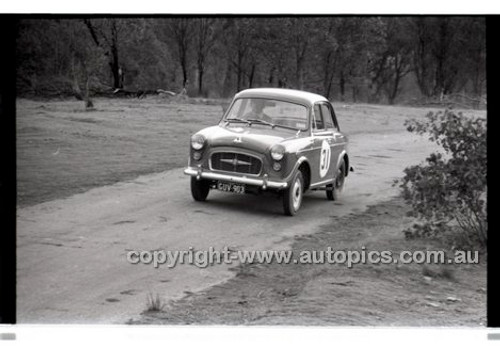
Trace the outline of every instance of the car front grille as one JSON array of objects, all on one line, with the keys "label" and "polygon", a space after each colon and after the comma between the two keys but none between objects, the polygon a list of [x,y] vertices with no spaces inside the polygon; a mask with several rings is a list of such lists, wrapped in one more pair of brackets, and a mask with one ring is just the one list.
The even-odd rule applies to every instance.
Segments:
[{"label": "car front grille", "polygon": [[261,172],[262,164],[261,160],[255,157],[248,155],[240,153],[226,152],[218,152],[212,154],[211,159],[211,169],[216,170],[248,174],[257,175]]}]

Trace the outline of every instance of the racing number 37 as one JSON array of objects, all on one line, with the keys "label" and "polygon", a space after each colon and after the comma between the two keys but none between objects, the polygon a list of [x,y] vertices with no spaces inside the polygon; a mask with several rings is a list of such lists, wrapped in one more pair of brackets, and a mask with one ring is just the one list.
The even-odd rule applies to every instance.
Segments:
[{"label": "racing number 37", "polygon": [[327,174],[330,166],[331,156],[331,150],[330,146],[326,140],[323,140],[321,148],[320,159],[320,166],[319,164],[320,169],[319,173],[321,178],[324,178]]}]

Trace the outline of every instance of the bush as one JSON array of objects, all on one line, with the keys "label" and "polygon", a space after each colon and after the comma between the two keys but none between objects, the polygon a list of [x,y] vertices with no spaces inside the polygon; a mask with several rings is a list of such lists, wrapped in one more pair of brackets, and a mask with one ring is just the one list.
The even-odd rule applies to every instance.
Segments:
[{"label": "bush", "polygon": [[453,243],[459,247],[474,245],[484,246],[487,240],[486,183],[486,167],[487,161],[486,138],[486,121],[481,118],[472,118],[466,117],[461,113],[456,114],[451,111],[447,110],[443,112],[428,112],[426,121],[408,120],[405,124],[408,131],[429,136],[430,141],[435,142],[444,149],[443,153],[436,152],[427,157],[425,163],[409,167],[404,170],[405,176],[399,181],[405,200],[413,207],[412,215],[420,220],[410,229],[405,231],[407,238],[420,237],[445,236],[451,230],[458,227],[462,233],[453,233],[456,237]]}]

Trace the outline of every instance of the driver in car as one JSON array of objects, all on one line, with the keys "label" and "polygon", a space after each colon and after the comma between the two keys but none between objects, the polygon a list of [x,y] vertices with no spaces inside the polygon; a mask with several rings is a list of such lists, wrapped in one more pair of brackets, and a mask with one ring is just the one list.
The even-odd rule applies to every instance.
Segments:
[{"label": "driver in car", "polygon": [[263,110],[265,106],[265,100],[258,99],[254,99],[250,101],[250,105],[251,109],[248,113],[245,114],[243,118],[246,119],[257,119],[266,121],[270,123],[271,123],[272,120],[270,116],[266,115],[263,111]]}]

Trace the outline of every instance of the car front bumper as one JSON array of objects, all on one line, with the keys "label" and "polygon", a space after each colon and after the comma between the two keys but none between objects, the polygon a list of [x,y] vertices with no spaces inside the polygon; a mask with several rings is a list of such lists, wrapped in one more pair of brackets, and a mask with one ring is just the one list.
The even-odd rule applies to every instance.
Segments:
[{"label": "car front bumper", "polygon": [[288,182],[269,181],[267,174],[264,174],[263,178],[252,178],[244,176],[237,176],[220,173],[216,173],[211,171],[205,170],[201,167],[195,168],[189,167],[184,170],[184,174],[195,177],[199,179],[217,180],[222,181],[237,183],[262,187],[264,189],[270,188],[277,189],[283,189],[288,186]]}]

